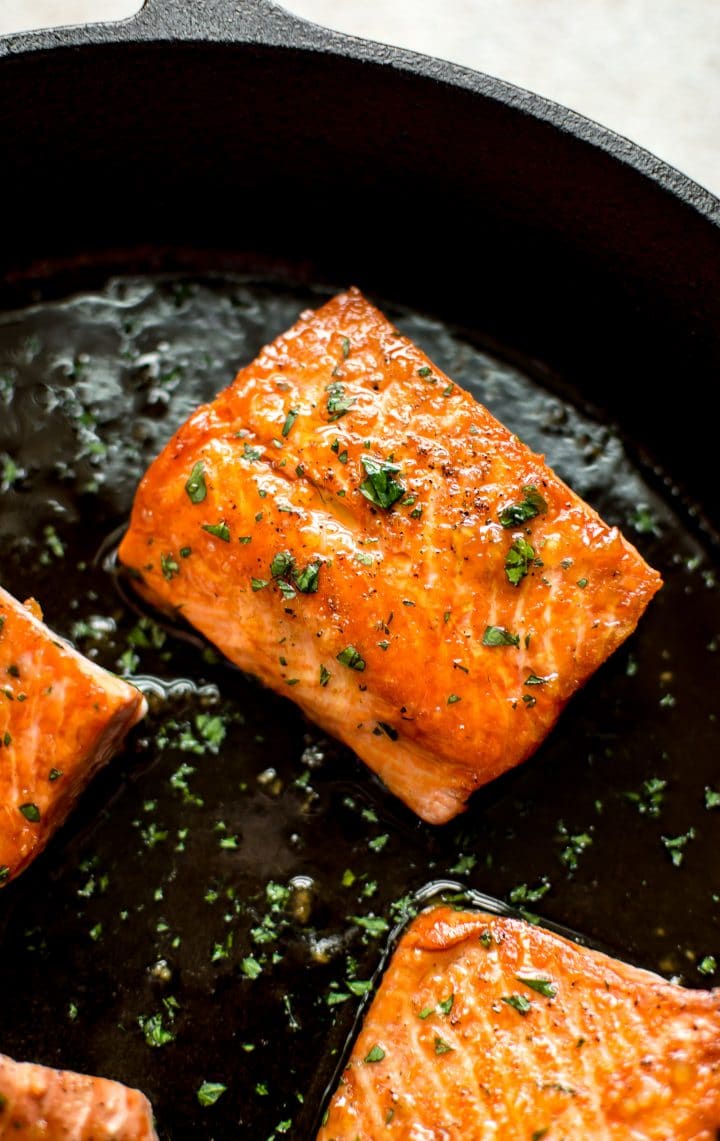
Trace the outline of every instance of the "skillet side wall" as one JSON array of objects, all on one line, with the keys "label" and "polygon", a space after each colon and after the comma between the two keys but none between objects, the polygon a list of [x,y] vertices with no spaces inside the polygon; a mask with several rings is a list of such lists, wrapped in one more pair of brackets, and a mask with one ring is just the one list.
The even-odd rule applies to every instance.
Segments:
[{"label": "skillet side wall", "polygon": [[[87,45],[11,55],[0,64],[0,111],[6,227],[0,257],[4,301],[12,302],[26,267],[78,255],[117,268],[117,250],[193,248],[208,266],[232,263],[234,256],[287,265],[308,278],[358,286],[452,320],[555,368],[673,475],[719,526],[720,508],[706,497],[715,432],[703,398],[720,371],[720,228],[694,203],[689,182],[675,195],[629,164],[651,159],[628,144],[628,163],[569,131],[533,114],[534,97],[527,95],[528,111],[503,99],[508,89],[498,83],[496,97],[470,87],[471,73],[438,64],[436,78],[346,54],[243,44],[143,42]],[[134,269],[153,255],[139,254]]]}]

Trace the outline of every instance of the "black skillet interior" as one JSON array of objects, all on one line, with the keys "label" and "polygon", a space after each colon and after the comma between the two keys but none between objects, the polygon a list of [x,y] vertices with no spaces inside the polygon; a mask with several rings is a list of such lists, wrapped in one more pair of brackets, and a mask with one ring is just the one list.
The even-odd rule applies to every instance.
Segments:
[{"label": "black skillet interior", "polygon": [[[620,955],[697,985],[713,981],[713,957],[719,957],[717,649],[720,638],[713,420],[705,405],[720,363],[720,233],[716,200],[631,146],[568,113],[480,75],[314,29],[264,5],[238,15],[229,5],[156,2],[123,25],[14,38],[0,46],[0,133],[8,163],[0,329],[0,579],[17,594],[37,593],[52,625],[106,665],[148,677],[153,713],[124,754],[99,777],[49,851],[0,900],[2,958],[13,981],[4,998],[1,1047],[12,1055],[116,1077],[143,1088],[156,1104],[162,1138],[311,1136],[322,1096],[391,928],[426,881],[449,876],[582,932]],[[194,404],[211,395],[302,309],[352,281],[364,288],[445,368],[534,446],[663,572],[667,584],[633,638],[572,703],[555,733],[530,763],[477,795],[467,816],[441,830],[419,825],[355,760],[304,722],[293,706],[137,613],[119,592],[107,555],[143,468]],[[197,1099],[203,1080],[228,1087],[212,1106]]]}]

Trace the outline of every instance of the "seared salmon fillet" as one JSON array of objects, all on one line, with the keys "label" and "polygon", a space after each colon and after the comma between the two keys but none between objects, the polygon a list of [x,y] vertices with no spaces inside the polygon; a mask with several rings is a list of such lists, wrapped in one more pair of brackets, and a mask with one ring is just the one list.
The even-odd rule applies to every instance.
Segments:
[{"label": "seared salmon fillet", "polygon": [[617,530],[608,526],[535,455],[403,336],[355,289],[302,316],[294,327],[261,352],[213,402],[199,408],[176,433],[142,479],[119,554],[143,595],[157,606],[177,611],[239,666],[295,700],[310,718],[353,748],[397,796],[428,822],[442,823],[460,812],[471,792],[533,753],[569,698],[633,629],[661,580]]},{"label": "seared salmon fillet", "polygon": [[720,992],[689,991],[525,922],[439,907],[420,915],[404,935],[386,971],[320,1129],[317,1141],[375,1141],[393,1137],[411,1141],[548,1141],[716,1141],[720,1127]]},{"label": "seared salmon fillet", "polygon": [[37,1064],[16,1062],[0,1054],[0,1138],[16,1138],[31,1141],[157,1141],[150,1103],[142,1093],[115,1081],[58,1070]]},{"label": "seared salmon fillet", "polygon": [[138,690],[91,662],[53,634],[43,622],[39,606],[33,600],[23,605],[0,587],[0,883],[6,883],[26,867],[62,823],[90,778],[119,748],[127,732],[146,712],[146,701]]}]

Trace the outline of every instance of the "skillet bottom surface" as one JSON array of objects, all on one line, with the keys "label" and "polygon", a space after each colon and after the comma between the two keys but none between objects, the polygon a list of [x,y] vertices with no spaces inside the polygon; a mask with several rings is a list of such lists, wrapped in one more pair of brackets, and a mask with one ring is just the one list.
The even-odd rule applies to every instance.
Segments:
[{"label": "skillet bottom surface", "polygon": [[[325,738],[291,704],[225,664],[202,641],[156,623],[136,605],[113,570],[112,552],[144,468],[192,409],[224,387],[261,346],[335,291],[231,275],[114,278],[102,289],[0,315],[0,582],[19,597],[37,596],[50,626],[106,667],[133,677],[150,696],[151,714],[116,760],[98,777],[48,851],[0,896],[0,940],[5,976],[0,1050],[18,1058],[112,1077],[141,1088],[153,1100],[162,1139],[233,1138],[312,1137],[322,1099],[393,926],[418,906],[412,894],[429,881],[450,878],[576,930],[619,956],[696,986],[720,981],[720,873],[716,839],[720,808],[717,739],[720,597],[715,580],[716,552],[618,434],[528,364],[518,367],[484,352],[471,335],[379,301],[389,316],[445,370],[538,452],[609,521],[619,525],[666,581],[635,634],[571,703],[553,734],[530,762],[478,793],[465,816],[439,829],[420,823],[347,751]],[[216,1099],[196,1096],[203,1081],[227,1087]]]}]

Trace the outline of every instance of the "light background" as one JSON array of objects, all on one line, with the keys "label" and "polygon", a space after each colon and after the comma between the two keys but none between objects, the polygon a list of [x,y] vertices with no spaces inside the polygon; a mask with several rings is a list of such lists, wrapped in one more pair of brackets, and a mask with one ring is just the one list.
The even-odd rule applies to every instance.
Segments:
[{"label": "light background", "polygon": [[[599,121],[648,148],[720,196],[720,2],[716,0],[392,0],[293,0],[285,6],[312,20],[345,31],[450,59],[508,80],[549,97]],[[126,17],[141,7],[138,0],[0,0],[0,34],[33,27]]]}]

